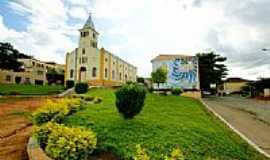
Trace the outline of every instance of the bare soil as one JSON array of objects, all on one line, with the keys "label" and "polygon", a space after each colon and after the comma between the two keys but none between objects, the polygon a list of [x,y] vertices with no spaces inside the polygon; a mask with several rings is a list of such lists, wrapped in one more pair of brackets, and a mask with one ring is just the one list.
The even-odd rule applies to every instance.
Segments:
[{"label": "bare soil", "polygon": [[270,126],[269,122],[270,114],[270,103],[263,103],[259,101],[234,97],[227,97],[223,98],[208,98],[204,99],[205,103],[207,104],[218,113],[233,126],[237,129],[256,144],[265,151],[270,154]]},{"label": "bare soil", "polygon": [[26,160],[28,159],[26,151],[26,147],[28,139],[31,133],[31,127],[32,125],[30,120],[23,116],[14,113],[22,113],[28,111],[33,111],[37,108],[39,107],[43,100],[39,98],[25,99],[15,99],[9,98],[11,99],[5,100],[0,102],[0,160]]}]

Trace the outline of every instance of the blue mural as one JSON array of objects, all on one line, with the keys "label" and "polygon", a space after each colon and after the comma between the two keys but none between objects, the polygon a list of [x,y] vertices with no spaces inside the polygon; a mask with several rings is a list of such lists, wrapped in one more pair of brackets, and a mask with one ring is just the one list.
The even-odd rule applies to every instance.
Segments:
[{"label": "blue mural", "polygon": [[167,83],[168,87],[179,87],[183,89],[193,89],[198,87],[198,62],[196,57],[191,57],[193,58],[178,58],[174,60],[168,61],[167,64],[168,76]]}]

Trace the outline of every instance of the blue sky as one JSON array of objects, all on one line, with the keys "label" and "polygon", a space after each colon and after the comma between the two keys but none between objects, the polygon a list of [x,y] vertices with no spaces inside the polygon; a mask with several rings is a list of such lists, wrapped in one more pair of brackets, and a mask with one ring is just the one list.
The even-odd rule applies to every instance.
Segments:
[{"label": "blue sky", "polygon": [[194,55],[199,52],[210,51],[214,51],[228,58],[227,64],[230,70],[229,76],[240,76],[245,78],[254,79],[263,76],[270,76],[270,52],[262,52],[261,48],[267,47],[270,48],[270,20],[268,15],[270,15],[270,0],[247,0],[243,1],[227,0],[220,1],[212,0],[140,0],[133,1],[125,0],[0,0],[0,41],[9,42],[13,44],[16,48],[25,53],[34,56],[38,59],[49,61],[55,61],[59,63],[64,63],[65,53],[72,50],[77,46],[79,36],[78,31],[86,21],[89,11],[93,12],[93,18],[96,29],[100,34],[99,41],[99,47],[103,47],[138,67],[138,74],[141,76],[149,76],[151,69],[151,64],[150,60],[159,54],[183,54]]}]

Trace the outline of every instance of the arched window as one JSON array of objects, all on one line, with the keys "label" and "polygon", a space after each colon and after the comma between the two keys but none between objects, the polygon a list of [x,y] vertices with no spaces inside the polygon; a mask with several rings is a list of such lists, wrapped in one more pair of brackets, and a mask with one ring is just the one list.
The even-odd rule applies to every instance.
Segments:
[{"label": "arched window", "polygon": [[96,74],[97,70],[96,67],[93,67],[92,70],[92,77],[96,77],[97,73]]},{"label": "arched window", "polygon": [[123,74],[119,73],[119,80],[122,80],[122,75]]},{"label": "arched window", "polygon": [[108,76],[108,71],[106,67],[105,69],[105,78],[109,77]]},{"label": "arched window", "polygon": [[115,71],[113,69],[112,74],[112,78],[114,81],[115,77]]},{"label": "arched window", "polygon": [[125,75],[125,81],[127,81],[127,75]]},{"label": "arched window", "polygon": [[70,78],[73,78],[74,70],[72,68],[70,71]]}]

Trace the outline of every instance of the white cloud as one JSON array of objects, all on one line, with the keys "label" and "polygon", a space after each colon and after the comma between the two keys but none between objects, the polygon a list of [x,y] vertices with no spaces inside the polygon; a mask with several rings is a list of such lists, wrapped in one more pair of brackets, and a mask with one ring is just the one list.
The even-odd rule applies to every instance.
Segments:
[{"label": "white cloud", "polygon": [[87,12],[84,8],[80,7],[70,7],[68,11],[70,17],[84,20],[88,17],[88,13]]},{"label": "white cloud", "polygon": [[[265,76],[270,76],[270,73],[266,73],[266,68],[269,68],[267,61],[268,56],[263,53],[258,54],[259,50],[264,47],[270,47],[270,24],[266,15],[270,14],[268,7],[270,4],[269,0],[261,0],[259,1],[249,0],[238,2],[234,0],[221,1],[211,0],[146,0],[138,0],[134,1],[120,0],[50,0],[43,1],[39,0],[16,0],[9,3],[11,8],[18,14],[28,16],[30,23],[27,27],[27,31],[19,32],[5,27],[0,17],[0,28],[1,40],[9,40],[25,52],[32,54],[39,58],[54,60],[60,62],[64,62],[64,53],[77,46],[77,42],[71,40],[70,37],[78,39],[78,29],[82,26],[87,16],[87,13],[90,7],[93,13],[95,26],[100,33],[100,46],[110,49],[114,53],[138,67],[139,75],[149,76],[151,69],[151,65],[150,60],[160,53],[177,54],[195,54],[202,51],[211,50],[228,57],[228,64],[230,71],[230,76],[241,76],[254,79],[261,74]],[[79,23],[67,23],[70,17],[79,19]],[[250,73],[255,73],[259,73],[255,75]]]}]

